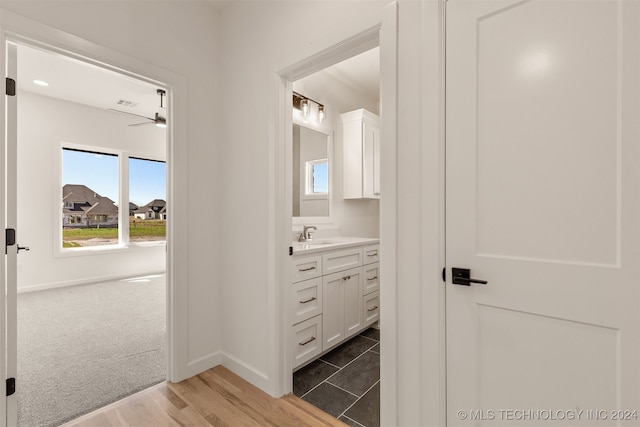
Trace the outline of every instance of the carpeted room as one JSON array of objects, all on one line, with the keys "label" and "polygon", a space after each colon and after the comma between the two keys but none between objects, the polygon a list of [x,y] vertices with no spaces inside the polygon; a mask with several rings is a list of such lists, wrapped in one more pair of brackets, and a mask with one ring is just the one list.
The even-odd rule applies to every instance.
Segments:
[{"label": "carpeted room", "polygon": [[166,379],[166,287],[164,274],[18,294],[18,377],[20,381],[18,389],[18,420],[20,426],[57,426]]}]

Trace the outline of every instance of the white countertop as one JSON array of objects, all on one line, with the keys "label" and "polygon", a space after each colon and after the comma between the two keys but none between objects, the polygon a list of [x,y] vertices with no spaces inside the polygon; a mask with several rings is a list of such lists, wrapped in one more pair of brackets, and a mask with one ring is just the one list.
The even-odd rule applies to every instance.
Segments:
[{"label": "white countertop", "polygon": [[293,251],[293,255],[303,255],[320,252],[362,245],[379,243],[379,238],[372,238],[350,237],[338,236],[340,237],[331,237],[315,239],[310,242],[300,242],[296,241],[292,242]]}]

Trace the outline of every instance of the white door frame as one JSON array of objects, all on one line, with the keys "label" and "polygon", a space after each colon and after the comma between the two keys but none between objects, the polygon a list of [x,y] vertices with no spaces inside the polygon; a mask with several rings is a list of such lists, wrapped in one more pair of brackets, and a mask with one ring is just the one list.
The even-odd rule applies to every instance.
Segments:
[{"label": "white door frame", "polygon": [[276,397],[292,391],[292,355],[289,350],[293,339],[288,307],[289,299],[288,289],[291,282],[289,249],[292,233],[291,199],[291,172],[287,172],[285,165],[291,164],[292,127],[292,82],[379,45],[381,49],[381,80],[382,156],[382,191],[388,190],[381,202],[381,250],[385,255],[381,261],[381,268],[384,272],[385,287],[381,291],[381,302],[384,308],[381,312],[382,332],[381,400],[384,425],[397,425],[397,379],[395,374],[397,362],[395,348],[396,338],[395,257],[396,236],[395,231],[396,218],[395,211],[397,75],[397,3],[393,2],[374,16],[366,17],[359,21],[355,21],[347,32],[336,31],[330,40],[314,41],[310,48],[273,66],[273,113],[269,144],[269,181],[270,194],[268,211],[270,227],[268,236],[270,251],[268,284],[270,299],[268,304],[269,334],[269,379],[270,393]]},{"label": "white door frame", "polygon": [[[0,69],[6,70],[6,46],[9,41],[36,46],[160,86],[168,89],[167,166],[167,193],[169,216],[167,223],[167,325],[168,349],[167,380],[176,382],[188,377],[187,314],[187,291],[185,286],[174,286],[175,283],[187,283],[186,258],[187,237],[186,220],[187,215],[186,202],[187,186],[186,167],[187,157],[186,144],[175,144],[174,141],[186,141],[186,79],[182,76],[37,22],[2,9],[0,16]],[[0,378],[5,378],[6,332],[5,316],[6,302],[4,292],[0,292]],[[5,165],[3,148],[0,155],[0,224],[5,222],[6,198],[5,193]],[[6,147],[5,132],[6,127],[5,102],[0,102],[0,131],[4,147]],[[6,289],[4,263],[0,263],[0,289]],[[6,425],[5,405],[0,405],[0,427]],[[5,81],[3,77],[2,86],[4,92]]]}]

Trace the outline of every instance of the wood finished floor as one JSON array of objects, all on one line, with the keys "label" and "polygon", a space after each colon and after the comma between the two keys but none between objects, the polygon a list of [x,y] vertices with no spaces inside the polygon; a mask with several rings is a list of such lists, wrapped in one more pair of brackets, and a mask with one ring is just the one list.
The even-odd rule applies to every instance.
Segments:
[{"label": "wood finished floor", "polygon": [[163,383],[67,423],[62,427],[103,427],[214,426],[264,426],[291,427],[318,426],[348,426],[295,396],[289,395],[275,399],[220,365],[179,383]]}]

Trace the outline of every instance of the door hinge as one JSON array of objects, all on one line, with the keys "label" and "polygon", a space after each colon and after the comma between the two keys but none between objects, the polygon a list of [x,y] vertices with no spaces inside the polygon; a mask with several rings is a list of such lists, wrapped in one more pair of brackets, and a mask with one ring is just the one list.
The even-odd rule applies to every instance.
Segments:
[{"label": "door hinge", "polygon": [[293,248],[291,245],[289,248],[289,256],[292,256],[293,254]]},{"label": "door hinge", "polygon": [[442,278],[443,282],[446,282],[446,267],[442,269]]},{"label": "door hinge", "polygon": [[11,96],[15,96],[16,94],[16,82],[15,80],[8,77],[6,79],[6,95]]},{"label": "door hinge", "polygon": [[6,381],[6,396],[10,396],[14,394],[16,390],[16,382],[15,378],[7,378]]}]

